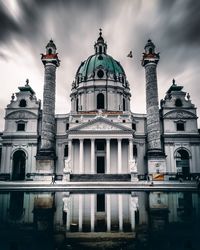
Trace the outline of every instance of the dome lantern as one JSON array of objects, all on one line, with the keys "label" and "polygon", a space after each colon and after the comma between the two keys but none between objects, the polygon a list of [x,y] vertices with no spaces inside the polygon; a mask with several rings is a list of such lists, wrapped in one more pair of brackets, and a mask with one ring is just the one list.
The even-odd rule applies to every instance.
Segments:
[{"label": "dome lantern", "polygon": [[99,32],[100,30],[99,35],[99,39],[98,37],[97,41],[94,46],[95,50],[95,54],[106,54],[107,50],[107,45],[104,41],[104,40],[102,36],[102,30],[100,27]]}]

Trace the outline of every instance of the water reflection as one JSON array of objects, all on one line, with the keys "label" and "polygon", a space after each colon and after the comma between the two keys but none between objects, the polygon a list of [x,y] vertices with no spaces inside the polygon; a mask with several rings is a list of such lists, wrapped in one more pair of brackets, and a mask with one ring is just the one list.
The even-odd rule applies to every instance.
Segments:
[{"label": "water reflection", "polygon": [[82,193],[56,192],[50,193],[26,192],[5,192],[0,194],[0,238],[1,250],[42,249],[57,249],[61,250],[68,249],[159,249],[198,249],[199,240],[198,235],[200,223],[200,198],[198,193],[184,192],[173,193],[154,192],[110,193]]}]

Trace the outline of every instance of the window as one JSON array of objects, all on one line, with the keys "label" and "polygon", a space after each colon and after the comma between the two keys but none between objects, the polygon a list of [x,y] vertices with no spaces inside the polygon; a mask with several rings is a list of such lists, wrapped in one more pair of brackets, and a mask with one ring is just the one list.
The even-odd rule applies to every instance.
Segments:
[{"label": "window", "polygon": [[48,54],[52,54],[52,49],[48,49]]},{"label": "window", "polygon": [[21,122],[17,124],[17,131],[25,131],[25,123],[21,123]]},{"label": "window", "polygon": [[79,101],[77,97],[76,102],[76,110],[78,113],[79,107]]},{"label": "window", "polygon": [[176,107],[182,107],[182,103],[181,99],[176,99],[175,104]]},{"label": "window", "polygon": [[26,100],[25,99],[21,99],[19,105],[21,107],[26,107],[27,105]]},{"label": "window", "polygon": [[102,54],[102,46],[99,46],[99,53]]},{"label": "window", "polygon": [[76,123],[79,123],[78,119],[77,121],[76,119]]},{"label": "window", "polygon": [[123,123],[126,123],[126,120],[123,120]]},{"label": "window", "polygon": [[132,129],[136,131],[136,124],[134,123],[132,123]]},{"label": "window", "polygon": [[101,93],[100,92],[97,96],[97,109],[104,109],[104,95]]},{"label": "window", "polygon": [[179,122],[175,125],[177,126],[177,131],[184,131],[185,129],[184,123],[183,122]]},{"label": "window", "polygon": [[69,130],[69,123],[66,123],[66,130]]},{"label": "window", "polygon": [[124,99],[123,97],[123,111],[127,110],[126,109],[125,97]]},{"label": "window", "polygon": [[97,194],[97,212],[104,212],[105,210],[105,194]]},{"label": "window", "polygon": [[99,78],[103,78],[104,74],[103,70],[98,70],[97,75]]},{"label": "window", "polygon": [[68,145],[65,145],[64,150],[64,157],[68,157]]}]

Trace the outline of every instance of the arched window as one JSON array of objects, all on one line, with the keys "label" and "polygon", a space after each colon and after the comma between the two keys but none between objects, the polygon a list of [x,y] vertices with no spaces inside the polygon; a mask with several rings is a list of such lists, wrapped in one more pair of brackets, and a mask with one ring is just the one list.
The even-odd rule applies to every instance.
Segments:
[{"label": "arched window", "polygon": [[66,123],[66,131],[69,130],[69,123]]},{"label": "arched window", "polygon": [[126,105],[125,98],[123,98],[123,111],[127,110],[126,109]]},{"label": "arched window", "polygon": [[99,46],[99,53],[102,54],[102,46]]},{"label": "arched window", "polygon": [[100,93],[97,95],[97,109],[104,109],[105,108],[104,105],[104,94]]},{"label": "arched window", "polygon": [[188,177],[190,172],[189,160],[190,156],[189,158],[189,153],[185,150],[183,149],[181,149],[177,151],[175,156],[176,160],[177,173],[178,173],[184,177],[184,178]]},{"label": "arched window", "polygon": [[21,99],[19,105],[21,107],[26,107],[27,105],[26,100],[25,99]]},{"label": "arched window", "polygon": [[149,48],[149,53],[152,54],[153,53],[153,49],[151,48]]},{"label": "arched window", "polygon": [[52,54],[52,49],[50,47],[48,50],[48,54]]},{"label": "arched window", "polygon": [[182,107],[182,103],[181,99],[177,98],[179,99],[176,99],[175,104],[176,107]]}]

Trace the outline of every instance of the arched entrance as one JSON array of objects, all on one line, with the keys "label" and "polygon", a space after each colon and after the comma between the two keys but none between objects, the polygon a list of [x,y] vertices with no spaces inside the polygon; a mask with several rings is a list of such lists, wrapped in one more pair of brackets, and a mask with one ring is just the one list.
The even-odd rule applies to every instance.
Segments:
[{"label": "arched entrance", "polygon": [[184,178],[188,177],[190,173],[189,156],[189,154],[186,150],[182,149],[181,149],[176,152],[176,161],[177,173],[181,174]]},{"label": "arched entrance", "polygon": [[13,155],[13,167],[12,180],[24,180],[25,178],[25,173],[26,159],[26,155],[24,151],[20,150],[16,151]]}]

